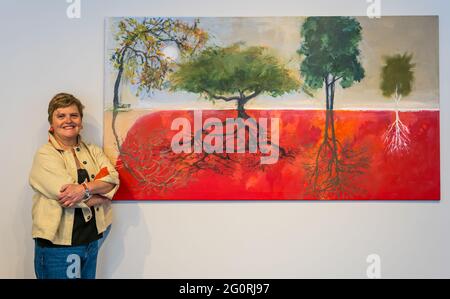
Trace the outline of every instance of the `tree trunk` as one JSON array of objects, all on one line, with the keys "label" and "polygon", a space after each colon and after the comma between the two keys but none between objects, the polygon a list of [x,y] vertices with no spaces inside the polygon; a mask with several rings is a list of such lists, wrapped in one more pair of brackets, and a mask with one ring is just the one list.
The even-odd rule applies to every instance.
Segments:
[{"label": "tree trunk", "polygon": [[114,88],[113,104],[113,108],[114,110],[118,109],[120,104],[119,97],[119,91],[120,83],[123,72],[123,55],[122,55],[119,62],[119,68],[117,76],[115,81]]},{"label": "tree trunk", "polygon": [[395,95],[395,103],[396,109],[395,107],[396,113],[396,121],[400,120],[399,119],[399,103],[402,97],[402,95],[398,93],[398,86],[396,86]]},{"label": "tree trunk", "polygon": [[334,100],[335,84],[334,79],[335,81],[335,77],[329,74],[324,78],[324,79],[326,90],[326,110],[333,110],[334,104]]},{"label": "tree trunk", "polygon": [[112,113],[113,113],[112,120],[112,129],[113,133],[116,143],[119,154],[120,154],[121,150],[121,146],[118,135],[116,129],[115,125],[118,112],[117,108],[116,110],[115,108]]},{"label": "tree trunk", "polygon": [[330,110],[333,110],[334,108],[334,100],[335,90],[335,86],[334,77],[330,87]]},{"label": "tree trunk", "polygon": [[247,119],[251,117],[246,113],[246,112],[244,108],[244,104],[245,105],[247,101],[243,100],[238,100],[238,117],[240,118]]},{"label": "tree trunk", "polygon": [[121,148],[121,145],[119,139],[116,129],[115,125],[119,107],[120,105],[119,95],[119,91],[121,79],[123,72],[123,63],[125,51],[122,51],[122,53],[119,62],[119,69],[115,82],[114,87],[113,106],[112,127],[113,134],[115,138],[116,144],[120,155]]}]

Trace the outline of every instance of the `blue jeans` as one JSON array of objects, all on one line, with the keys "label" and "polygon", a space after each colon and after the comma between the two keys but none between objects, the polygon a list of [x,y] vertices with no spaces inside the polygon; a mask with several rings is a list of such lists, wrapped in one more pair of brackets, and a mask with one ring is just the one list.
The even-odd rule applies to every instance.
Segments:
[{"label": "blue jeans", "polygon": [[111,228],[112,225],[110,224],[103,233],[102,239],[101,237],[98,241],[98,249],[100,250],[101,247],[103,243],[106,239],[110,232]]},{"label": "blue jeans", "polygon": [[95,279],[97,259],[99,245],[98,241],[94,241],[86,245],[81,246],[59,247],[40,247],[35,240],[35,257],[34,261],[36,278],[41,279],[72,279],[76,278],[87,279]]}]

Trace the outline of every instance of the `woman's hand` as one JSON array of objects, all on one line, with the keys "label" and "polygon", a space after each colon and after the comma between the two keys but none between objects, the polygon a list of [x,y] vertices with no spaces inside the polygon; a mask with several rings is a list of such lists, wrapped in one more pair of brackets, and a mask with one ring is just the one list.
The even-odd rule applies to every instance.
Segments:
[{"label": "woman's hand", "polygon": [[110,200],[106,197],[98,195],[94,195],[87,201],[86,202],[87,206],[90,207],[103,204],[104,203]]},{"label": "woman's hand", "polygon": [[58,195],[58,200],[62,207],[72,207],[83,200],[85,193],[85,189],[82,185],[76,184],[66,184],[61,187],[59,197]]}]

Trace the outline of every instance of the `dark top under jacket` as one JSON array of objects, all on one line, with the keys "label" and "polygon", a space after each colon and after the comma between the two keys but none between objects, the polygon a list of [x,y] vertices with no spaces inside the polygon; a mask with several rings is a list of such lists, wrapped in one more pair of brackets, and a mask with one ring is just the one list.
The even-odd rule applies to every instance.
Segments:
[{"label": "dark top under jacket", "polygon": [[[98,234],[96,223],[94,208],[91,206],[92,218],[87,222],[85,222],[81,208],[76,208],[75,211],[73,228],[72,237],[72,245],[54,245],[51,241],[44,239],[40,238],[36,238],[38,245],[42,247],[62,247],[77,246],[86,245],[91,242],[100,239],[104,234]],[[78,185],[86,181],[86,179],[89,183],[89,175],[86,169],[78,169]]]}]

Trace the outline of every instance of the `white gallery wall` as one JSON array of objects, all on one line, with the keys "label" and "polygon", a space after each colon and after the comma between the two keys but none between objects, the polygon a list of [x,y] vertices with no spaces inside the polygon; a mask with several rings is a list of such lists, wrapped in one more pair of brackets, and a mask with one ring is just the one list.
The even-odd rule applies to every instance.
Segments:
[{"label": "white gallery wall", "polygon": [[[439,15],[440,63],[441,154],[441,202],[279,202],[275,201],[205,202],[120,202],[113,205],[115,216],[113,229],[100,254],[98,272],[100,278],[366,278],[368,254],[378,254],[381,259],[381,274],[383,278],[414,277],[450,277],[450,158],[450,124],[448,116],[450,112],[450,2],[446,0],[380,0],[382,15]],[[203,0],[81,0],[81,19],[69,19],[65,11],[70,4],[63,0],[0,0],[0,101],[1,105],[0,130],[1,136],[0,159],[1,208],[0,227],[0,278],[33,278],[33,242],[31,238],[31,198],[33,193],[28,184],[28,174],[35,151],[47,138],[47,103],[56,92],[65,91],[76,94],[86,105],[84,138],[102,145],[103,110],[104,18],[111,16],[262,16],[365,15],[370,2],[365,0],[271,0],[229,0],[225,1]]]}]

